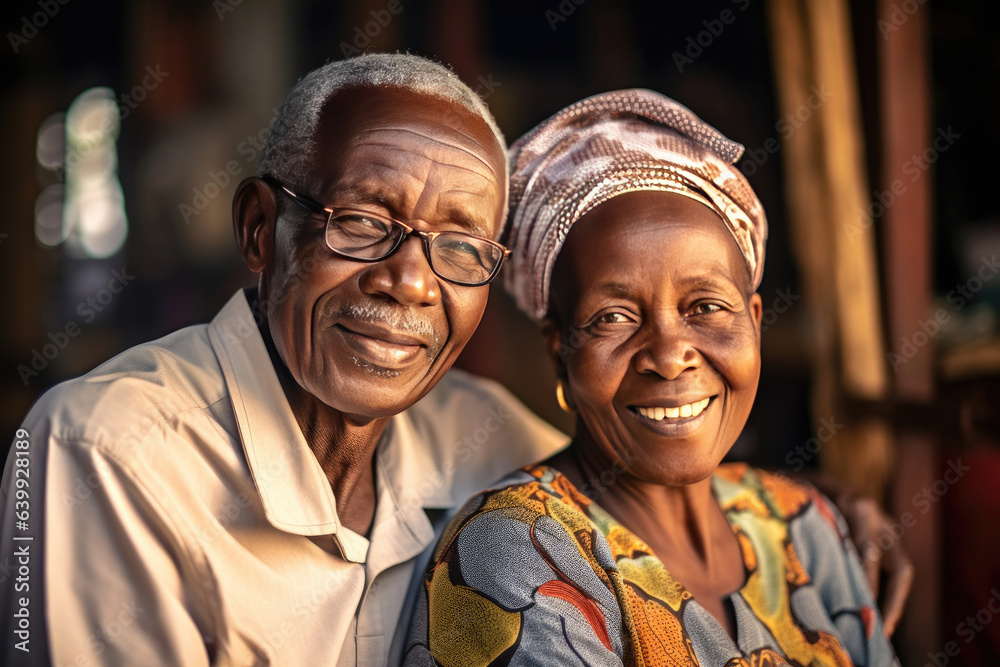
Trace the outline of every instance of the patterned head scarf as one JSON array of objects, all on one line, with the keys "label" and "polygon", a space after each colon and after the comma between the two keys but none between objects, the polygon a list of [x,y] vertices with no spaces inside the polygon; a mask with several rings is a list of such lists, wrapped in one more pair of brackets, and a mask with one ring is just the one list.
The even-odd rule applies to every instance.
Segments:
[{"label": "patterned head scarf", "polygon": [[633,191],[664,191],[684,195],[707,205],[723,219],[744,255],[753,290],[759,286],[762,274],[767,226],[762,206],[743,175],[733,165],[743,153],[743,146],[731,141],[674,100],[649,90],[631,89],[600,94],[575,103],[541,123],[514,143],[510,152],[510,220],[506,244],[512,249],[504,285],[520,309],[538,323],[547,314],[551,271],[571,226],[591,209],[616,196]]}]

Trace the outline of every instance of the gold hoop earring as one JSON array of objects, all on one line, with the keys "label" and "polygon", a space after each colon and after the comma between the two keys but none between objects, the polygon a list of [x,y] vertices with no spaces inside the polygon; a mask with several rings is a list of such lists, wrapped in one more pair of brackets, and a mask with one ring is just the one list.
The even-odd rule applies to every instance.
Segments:
[{"label": "gold hoop earring", "polygon": [[565,396],[563,384],[561,380],[557,380],[556,391],[556,397],[559,407],[564,411],[568,413],[575,412],[568,403]]}]

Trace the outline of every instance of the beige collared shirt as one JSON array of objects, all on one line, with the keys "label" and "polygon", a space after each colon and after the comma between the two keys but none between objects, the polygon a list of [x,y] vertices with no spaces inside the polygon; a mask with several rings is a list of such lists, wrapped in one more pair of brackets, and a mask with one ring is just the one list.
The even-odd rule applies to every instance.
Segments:
[{"label": "beige collared shirt", "polygon": [[[278,381],[244,294],[238,292],[209,325],[195,326],[125,352],[86,375],[53,388],[33,407],[23,425],[28,447],[12,448],[3,477],[0,567],[6,567],[0,591],[8,659],[39,661],[48,649],[54,665],[379,665],[398,663],[418,582],[433,546],[450,517],[468,496],[515,467],[546,457],[566,440],[497,384],[452,370],[422,401],[392,420],[376,451],[377,508],[370,539],[341,526],[332,489],[298,427]],[[30,515],[26,528],[15,520],[16,468],[30,467]],[[18,553],[29,545],[27,591],[14,590]],[[16,647],[20,608],[30,609],[28,654]]]}]

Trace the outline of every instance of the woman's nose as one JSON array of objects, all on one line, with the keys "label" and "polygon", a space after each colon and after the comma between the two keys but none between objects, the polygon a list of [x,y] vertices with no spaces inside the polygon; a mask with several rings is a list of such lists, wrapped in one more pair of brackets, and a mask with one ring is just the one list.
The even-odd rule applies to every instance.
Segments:
[{"label": "woman's nose", "polygon": [[702,362],[702,358],[694,343],[694,332],[688,324],[679,318],[665,318],[651,324],[640,340],[642,344],[633,357],[633,366],[638,373],[654,373],[668,380],[676,379],[687,370],[697,368]]}]

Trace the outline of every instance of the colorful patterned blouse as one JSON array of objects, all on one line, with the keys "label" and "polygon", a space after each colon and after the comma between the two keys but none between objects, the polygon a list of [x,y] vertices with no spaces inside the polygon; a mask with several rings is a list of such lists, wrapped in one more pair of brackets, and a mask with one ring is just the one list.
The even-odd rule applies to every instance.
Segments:
[{"label": "colorful patterned blouse", "polygon": [[778,665],[811,666],[898,665],[841,515],[818,492],[769,473],[733,464],[721,466],[711,480],[713,491],[740,544],[746,572],[745,585],[728,597],[735,611],[736,642],[661,563],[648,547],[550,466],[527,467],[503,479],[494,488],[472,499],[446,531],[427,574],[409,635],[406,665],[685,665],[751,667]]}]

